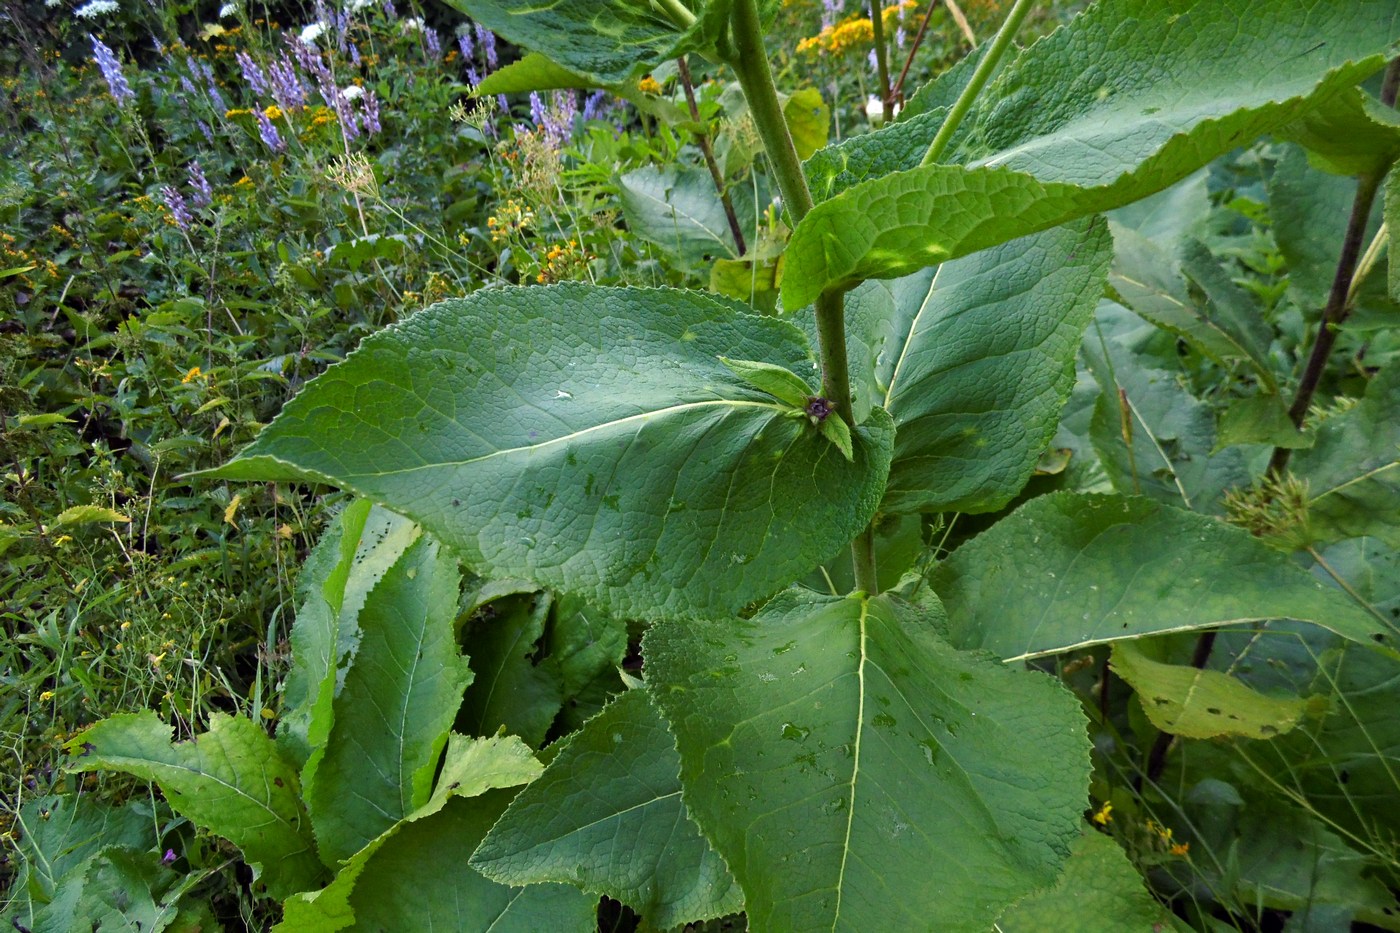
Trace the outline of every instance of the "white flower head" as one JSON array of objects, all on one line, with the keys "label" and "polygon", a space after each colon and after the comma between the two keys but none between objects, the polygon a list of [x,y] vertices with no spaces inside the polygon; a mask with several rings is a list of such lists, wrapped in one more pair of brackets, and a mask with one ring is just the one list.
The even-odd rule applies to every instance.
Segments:
[{"label": "white flower head", "polygon": [[361,86],[352,84],[342,89],[341,94],[347,100],[355,100],[360,98],[364,95],[364,90]]},{"label": "white flower head", "polygon": [[89,2],[75,10],[75,15],[80,18],[89,19],[117,11],[119,7],[117,0],[89,0]]},{"label": "white flower head", "polygon": [[230,2],[222,5],[219,10],[218,17],[222,19],[233,17],[237,14],[238,7],[235,3]]},{"label": "white flower head", "polygon": [[423,31],[425,24],[421,18],[417,17],[407,17],[402,20],[402,30],[406,33],[412,31]]},{"label": "white flower head", "polygon": [[308,45],[314,44],[319,37],[324,34],[327,28],[326,24],[318,21],[310,24],[303,28],[299,37],[302,42]]},{"label": "white flower head", "polygon": [[45,7],[51,9],[57,8],[62,4],[62,0],[45,0]]},{"label": "white flower head", "polygon": [[883,103],[879,97],[870,94],[866,104],[865,111],[868,118],[873,121],[879,121],[883,119],[884,115],[884,108]]},{"label": "white flower head", "polygon": [[375,0],[350,0],[346,7],[347,12],[354,14],[358,13],[370,7],[374,6]]}]

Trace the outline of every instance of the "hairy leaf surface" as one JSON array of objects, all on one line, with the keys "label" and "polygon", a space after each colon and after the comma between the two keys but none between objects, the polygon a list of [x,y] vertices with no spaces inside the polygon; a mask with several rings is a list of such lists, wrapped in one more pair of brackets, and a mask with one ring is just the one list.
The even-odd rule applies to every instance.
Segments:
[{"label": "hairy leaf surface", "polygon": [[1392,644],[1391,631],[1335,590],[1326,587],[1291,561],[1238,527],[1141,498],[1061,492],[1037,497],[958,550],[934,572],[932,583],[948,609],[950,642],[964,649],[982,648],[1010,661],[1143,635],[1281,618],[1312,622],[1357,642]]},{"label": "hairy leaf surface", "polygon": [[472,864],[492,879],[511,884],[559,881],[612,897],[635,909],[651,927],[668,930],[684,923],[736,913],[744,907],[742,893],[718,855],[689,818],[681,797],[680,760],[667,726],[641,689],[622,694],[569,739],[542,775],[519,794],[472,858]]},{"label": "hairy leaf surface", "polygon": [[228,478],[304,479],[351,488],[419,521],[485,576],[525,578],[575,595],[618,616],[677,616],[731,611],[788,583],[850,539],[868,522],[883,491],[893,439],[889,417],[878,411],[855,432],[855,462],[805,422],[785,417],[788,407],[742,381],[718,360],[719,355],[780,365],[800,374],[815,374],[810,352],[801,332],[789,323],[738,313],[729,305],[696,292],[561,287],[490,290],[435,306],[365,340],[358,351],[307,386],[241,456],[217,472]]},{"label": "hairy leaf surface", "polygon": [[644,640],[648,685],[677,738],[685,803],[743,888],[752,930],[985,930],[1007,904],[1033,888],[1051,884],[1077,830],[1088,771],[1088,748],[1078,704],[1059,685],[1040,674],[1013,670],[952,649],[934,635],[930,620],[887,599],[831,598],[786,591],[753,618],[654,626]]},{"label": "hairy leaf surface", "polygon": [[173,811],[238,845],[271,896],[279,898],[319,885],[323,873],[299,794],[300,787],[294,768],[279,755],[277,747],[259,725],[246,718],[217,713],[210,718],[208,730],[194,739],[172,745],[173,730],[152,711],[115,715],[88,728],[65,745],[71,756],[66,766],[74,771],[119,770],[158,784]]}]

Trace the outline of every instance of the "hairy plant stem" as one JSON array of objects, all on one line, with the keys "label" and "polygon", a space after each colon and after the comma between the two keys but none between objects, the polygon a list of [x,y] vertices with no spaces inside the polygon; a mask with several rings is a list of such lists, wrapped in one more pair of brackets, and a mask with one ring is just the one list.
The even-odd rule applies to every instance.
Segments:
[{"label": "hairy plant stem", "polygon": [[882,107],[881,122],[891,122],[893,118],[893,100],[888,63],[888,52],[885,41],[881,0],[870,0],[870,5],[872,28],[872,38],[876,60],[877,75]]},{"label": "hairy plant stem", "polygon": [[711,146],[708,132],[704,128],[695,95],[693,81],[685,57],[681,56],[676,59],[679,75],[692,119],[697,125],[697,129],[692,132],[700,149],[726,215],[727,221],[741,257],[747,250],[741,226]]},{"label": "hairy plant stem", "polygon": [[[731,41],[727,63],[735,70],[794,226],[812,210],[814,202],[780,104],[763,42],[762,28],[754,0],[735,0],[731,20]],[[822,292],[815,304],[823,395],[851,428],[855,427],[850,388],[844,317],[844,297],[841,291]],[[869,527],[851,543],[856,588],[873,596],[878,593],[873,534]]]},{"label": "hairy plant stem", "polygon": [[[1323,310],[1317,335],[1289,411],[1290,418],[1295,426],[1301,428],[1336,341],[1340,326],[1349,314],[1352,289],[1365,237],[1365,230],[1373,203],[1390,165],[1386,164],[1360,176],[1343,240],[1342,248],[1326,305]],[[1400,59],[1395,59],[1388,67],[1384,81],[1382,103],[1394,106],[1397,87],[1400,83]],[[1291,455],[1291,448],[1279,447],[1273,452],[1267,474],[1276,477],[1283,475]]]},{"label": "hairy plant stem", "polygon": [[942,155],[971,106],[997,67],[1002,57],[1031,7],[1033,0],[1016,0],[1015,4],[978,65],[968,84],[962,91],[928,149],[921,163],[925,165],[935,164]]},{"label": "hairy plant stem", "polygon": [[688,29],[696,23],[696,16],[679,0],[651,0],[652,6],[662,13],[677,26],[682,29]]}]

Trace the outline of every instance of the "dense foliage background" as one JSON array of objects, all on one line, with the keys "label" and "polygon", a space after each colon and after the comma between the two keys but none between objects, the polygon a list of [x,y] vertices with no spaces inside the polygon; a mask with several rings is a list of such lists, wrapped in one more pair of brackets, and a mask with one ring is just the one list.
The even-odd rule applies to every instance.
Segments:
[{"label": "dense foliage background", "polygon": [[[372,333],[440,300],[507,285],[691,286],[774,310],[789,226],[734,76],[694,55],[611,92],[475,93],[476,85],[525,55],[447,6],[378,0],[326,5],[49,0],[5,5],[2,22],[13,37],[0,54],[0,560],[0,730],[9,759],[0,796],[9,920],[28,923],[75,865],[97,889],[96,840],[150,853],[149,865],[111,869],[127,885],[135,872],[166,907],[165,929],[265,929],[281,918],[279,901],[254,885],[238,848],[170,812],[150,782],[126,775],[64,771],[64,742],[113,714],[151,709],[187,739],[230,713],[273,729],[284,715],[300,567],[352,498],[328,487],[231,483],[190,475],[229,461],[306,383]],[[1249,528],[1391,626],[1400,614],[1400,541],[1323,514],[1306,523],[1306,489],[1256,483],[1272,448],[1295,442],[1282,403],[1313,343],[1356,182],[1322,170],[1297,144],[1268,138],[1232,152],[1163,194],[1113,214],[1110,291],[1088,331],[1061,426],[1025,492],[995,516],[944,512],[891,518],[879,528],[882,573],[957,573],[946,556],[1024,500],[1059,490],[1156,494]],[[1151,666],[1189,658],[1195,638],[1173,634],[1112,655],[1102,646],[1037,662],[1073,688],[1094,722],[1095,771],[1085,824],[1115,838],[1178,920],[1201,930],[1399,928],[1394,665],[1340,652],[1335,635],[1302,625],[1223,632],[1211,663],[1264,691],[1302,693],[1299,703],[1251,708],[1241,731],[1202,731],[1167,768],[1149,761],[1160,725],[1128,686],[1153,683]],[[785,0],[768,40],[786,117],[803,157],[881,124],[868,17],[836,0]],[[1308,427],[1337,448],[1379,437],[1373,473],[1393,470],[1398,307],[1385,288],[1384,264],[1369,252]],[[995,32],[1008,3],[989,0],[928,4],[905,0],[882,13],[902,100]],[[538,749],[578,728],[638,671],[639,626],[616,632],[607,678],[563,675],[555,706],[499,714],[475,700],[480,736],[504,723]],[[498,614],[530,619],[526,656],[557,658],[569,608],[526,590],[468,592],[460,607],[465,631]],[[1068,20],[1083,4],[1043,3],[1020,34],[1023,44]],[[820,592],[845,592],[850,568],[833,561],[806,581]],[[636,915],[605,898],[599,923],[629,929]],[[1379,200],[1365,242],[1381,242]]]}]

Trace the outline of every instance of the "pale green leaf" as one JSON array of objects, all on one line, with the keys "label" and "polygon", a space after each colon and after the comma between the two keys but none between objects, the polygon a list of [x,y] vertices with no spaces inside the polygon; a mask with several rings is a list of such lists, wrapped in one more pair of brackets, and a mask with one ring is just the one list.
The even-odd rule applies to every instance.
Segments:
[{"label": "pale green leaf", "polygon": [[333,724],[325,746],[314,751],[303,772],[305,796],[322,859],[330,866],[350,856],[427,801],[440,754],[471,673],[453,637],[459,582],[456,558],[425,535],[408,547],[367,595],[358,615],[359,645],[333,706]]},{"label": "pale green leaf", "polygon": [[345,674],[360,639],[357,618],[369,592],[422,532],[416,524],[362,499],[349,504],[332,522],[298,574],[298,592],[302,601],[290,634],[293,661],[286,677],[277,740],[286,757],[303,767],[315,749],[323,748],[333,721],[332,701],[343,685]]},{"label": "pale green leaf", "polygon": [[1318,427],[1316,443],[1309,449],[1295,454],[1289,466],[1292,473],[1308,483],[1308,529],[1314,540],[1329,542],[1349,537],[1374,536],[1393,546],[1400,546],[1400,417],[1400,365],[1392,363],[1371,379],[1363,398],[1350,410],[1327,419]]},{"label": "pale green leaf", "polygon": [[808,402],[817,392],[800,377],[784,367],[755,361],[729,359],[721,356],[720,361],[745,382],[796,408],[805,408]]},{"label": "pale green leaf", "polygon": [[1250,688],[1229,674],[1185,665],[1166,664],[1149,657],[1135,641],[1118,641],[1112,647],[1113,670],[1136,691],[1146,714],[1156,728],[1184,738],[1201,739],[1229,736],[1269,739],[1292,730],[1309,708],[1308,702],[1302,698],[1269,696]]},{"label": "pale green leaf", "polygon": [[238,846],[269,895],[278,898],[319,885],[323,873],[300,797],[300,785],[295,771],[279,754],[276,746],[259,725],[246,718],[217,713],[210,717],[208,730],[193,739],[171,745],[173,730],[151,711],[113,716],[90,727],[64,745],[71,755],[66,765],[72,771],[119,770],[158,784],[172,810]]},{"label": "pale green leaf", "polygon": [[1311,446],[1314,441],[1312,433],[1300,432],[1293,424],[1287,412],[1287,403],[1277,395],[1258,395],[1232,401],[1220,418],[1214,452],[1235,444],[1263,444],[1294,449]]},{"label": "pale green leaf", "polygon": [[669,255],[684,263],[698,265],[712,258],[737,258],[738,254],[721,199],[708,172],[700,168],[647,166],[624,174],[618,178],[619,200],[629,229],[639,237],[659,247]]},{"label": "pale green leaf", "polygon": [[996,921],[996,929],[1002,933],[1117,933],[1159,933],[1189,930],[1169,909],[1149,894],[1141,876],[1116,841],[1109,836],[1089,830],[1075,841],[1063,874],[1052,888],[1034,893],[1016,904]]},{"label": "pale green leaf", "polygon": [[474,855],[471,864],[495,880],[516,885],[556,880],[611,897],[635,909],[653,929],[671,929],[683,923],[735,913],[743,908],[742,894],[719,857],[690,820],[681,799],[680,762],[673,739],[643,690],[633,690],[621,695],[569,739],[539,779],[522,791]]},{"label": "pale green leaf", "polygon": [[857,385],[870,382],[879,393],[871,402],[889,410],[896,423],[895,455],[882,507],[884,511],[986,511],[1001,508],[1023,487],[1052,436],[1073,383],[1073,360],[1101,290],[1110,255],[1106,223],[1092,218],[941,265],[923,291],[895,307],[892,318],[866,318],[867,305],[858,306],[850,327],[862,332],[861,351],[854,363]]},{"label": "pale green leaf", "polygon": [[67,508],[54,518],[51,527],[55,528],[86,524],[105,523],[130,523],[131,519],[120,512],[106,507],[94,505],[80,505]]},{"label": "pale green leaf", "polygon": [[1279,135],[1305,147],[1312,157],[1311,161],[1338,175],[1353,177],[1387,169],[1400,155],[1400,113],[1358,88],[1333,96],[1296,123],[1284,128]]},{"label": "pale green leaf", "polygon": [[819,428],[823,436],[833,443],[848,461],[854,461],[854,457],[851,432],[849,427],[838,412],[832,411],[820,422]]},{"label": "pale green leaf", "polygon": [[829,136],[830,110],[817,88],[803,88],[792,93],[783,103],[783,114],[799,158],[806,159],[826,144]]},{"label": "pale green leaf", "polygon": [[502,731],[521,737],[531,748],[542,745],[564,699],[557,665],[550,657],[538,657],[553,602],[547,592],[506,595],[489,603],[490,611],[474,619],[464,634],[464,645],[471,658],[475,678],[463,697],[456,728],[468,734],[486,736]]},{"label": "pale green leaf", "polygon": [[856,463],[850,465],[808,422],[785,417],[790,409],[743,383],[717,359],[721,355],[772,363],[796,371],[814,366],[808,344],[792,324],[736,312],[730,305],[697,292],[569,286],[485,290],[434,306],[365,340],[353,355],[309,384],[240,457],[217,472],[228,478],[327,481],[356,491],[422,523],[483,576],[523,578],[573,595],[617,616],[678,616],[733,611],[778,589],[855,536],[869,520],[883,491],[894,431],[883,411],[855,430]]},{"label": "pale green leaf", "polygon": [[1356,642],[1393,644],[1392,632],[1337,591],[1324,586],[1283,555],[1240,528],[1145,499],[1060,492],[1035,498],[959,549],[935,571],[932,582],[948,609],[950,641],[957,647],[985,649],[1009,661],[1145,635],[1283,618],[1312,622]]},{"label": "pale green leaf", "polygon": [[985,931],[1005,906],[1031,889],[1053,883],[1080,823],[1088,772],[1088,747],[1078,703],[1045,675],[1010,669],[948,647],[932,631],[936,619],[901,610],[890,599],[829,598],[789,591],[772,600],[755,618],[654,626],[644,639],[648,687],[678,739],[685,804],[744,889],[748,922],[753,930],[894,930]]},{"label": "pale green leaf", "polygon": [[603,707],[609,696],[623,688],[617,672],[628,650],[627,623],[589,606],[577,597],[561,596],[555,599],[554,616],[547,632],[548,654],[557,666],[565,701],[559,722],[570,730],[580,726]]},{"label": "pale green leaf", "polygon": [[815,152],[804,162],[804,170],[815,202],[822,203],[858,183],[896,171],[910,170],[918,167],[926,150],[946,116],[946,109],[938,109],[887,125],[875,131],[849,137]]},{"label": "pale green leaf", "polygon": [[1400,12],[1387,0],[1338,4],[1331,0],[1284,0],[1260,6],[1247,0],[1197,0],[1177,5],[1168,14],[1156,0],[1123,0],[1096,5],[1020,54],[979,98],[957,157],[966,165],[931,165],[865,182],[818,206],[794,230],[782,292],[784,307],[800,308],[828,288],[847,288],[864,279],[897,276],[1095,212],[1131,202],[1169,185],[1234,147],[1299,118],[1318,102],[1377,71],[1400,32]]},{"label": "pale green leaf", "polygon": [[[542,770],[529,749],[515,736],[500,736],[476,740],[453,733],[449,738],[441,772],[431,798],[425,805],[390,827],[345,862],[330,885],[318,891],[303,893],[285,901],[283,922],[275,928],[276,933],[333,933],[353,924],[355,919],[352,897],[359,879],[381,848],[407,825],[437,814],[455,797],[477,796],[495,788],[509,788],[536,779]],[[414,896],[407,891],[398,896]]]}]

